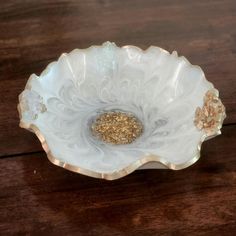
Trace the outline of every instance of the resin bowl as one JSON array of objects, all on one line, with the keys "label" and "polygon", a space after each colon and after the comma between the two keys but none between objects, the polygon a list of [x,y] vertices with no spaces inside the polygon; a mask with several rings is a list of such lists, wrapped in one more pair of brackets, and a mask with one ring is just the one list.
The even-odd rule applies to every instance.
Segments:
[{"label": "resin bowl", "polygon": [[92,46],[86,49],[76,49],[67,54],[62,54],[58,60],[49,64],[39,77],[33,73],[29,79],[24,90],[19,97],[18,109],[20,114],[20,126],[35,133],[39,139],[50,161],[54,164],[75,172],[94,177],[112,180],[125,176],[137,169],[152,168],[166,168],[177,170],[185,168],[196,162],[200,156],[200,150],[202,142],[219,134],[225,115],[225,109],[218,96],[218,92],[211,83],[207,81],[201,68],[192,64],[183,56],[179,57],[176,52],[170,53],[158,47],[152,46],[145,50],[132,46],[117,47],[114,43],[107,42],[100,46]]}]

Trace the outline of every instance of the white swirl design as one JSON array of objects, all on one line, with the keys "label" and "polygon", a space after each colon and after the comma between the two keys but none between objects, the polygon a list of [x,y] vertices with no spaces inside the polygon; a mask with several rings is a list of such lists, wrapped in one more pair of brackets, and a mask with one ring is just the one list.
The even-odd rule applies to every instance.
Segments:
[{"label": "white swirl design", "polygon": [[[113,43],[108,42],[100,46],[93,46],[87,49],[77,49],[67,54],[62,54],[58,61],[51,63],[39,77],[32,75],[27,85],[31,92],[43,98],[43,102],[47,109],[44,113],[39,113],[36,119],[25,119],[24,115],[21,121],[28,125],[33,125],[37,127],[46,140],[52,154],[61,162],[98,173],[108,174],[117,172],[136,162],[142,158],[149,155],[161,157],[166,162],[175,165],[179,165],[190,162],[192,158],[198,154],[198,145],[202,138],[203,132],[198,130],[193,123],[196,108],[202,106],[204,94],[214,86],[207,81],[200,67],[191,65],[185,57],[179,57],[175,51],[171,54],[160,48],[152,46],[145,51],[133,46],[118,47]],[[121,145],[113,145],[104,143],[95,139],[91,134],[89,125],[92,118],[102,111],[118,110],[116,109],[133,113],[142,123],[144,127],[144,133],[131,144]]]}]

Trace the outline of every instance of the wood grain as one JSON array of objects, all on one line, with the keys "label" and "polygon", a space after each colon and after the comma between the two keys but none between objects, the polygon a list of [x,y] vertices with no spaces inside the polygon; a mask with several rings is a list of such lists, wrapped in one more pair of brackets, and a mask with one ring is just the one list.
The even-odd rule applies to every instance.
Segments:
[{"label": "wood grain", "polygon": [[[236,72],[236,0],[230,0],[145,0],[122,0],[118,1],[106,0],[20,0],[0,0],[0,207],[0,235],[103,235],[108,236],[133,235],[137,236],[162,235],[216,235],[225,236],[236,235]],[[181,171],[159,170],[137,171],[124,178],[112,182],[95,179],[73,173],[53,165],[47,159],[37,139],[33,134],[18,127],[19,120],[16,108],[18,97],[31,73],[40,73],[50,61],[57,59],[62,52],[68,52],[75,48],[84,48],[94,44],[100,44],[107,40],[114,41],[119,45],[134,44],[144,49],[151,45],[156,45],[171,51],[175,50],[186,57],[194,64],[200,65],[205,72],[206,76],[220,91],[220,96],[227,109],[227,117],[222,135],[203,144],[201,159],[191,167]]]},{"label": "wood grain", "polygon": [[45,154],[25,155],[13,158],[5,158],[0,161],[0,231],[2,235],[108,235],[220,235],[235,235],[236,229],[236,146],[231,144],[236,143],[236,125],[223,128],[223,135],[204,143],[201,158],[195,165],[182,171],[158,170],[137,171],[121,179],[114,181],[107,181],[95,179],[73,173],[53,165],[48,161]]},{"label": "wood grain", "polygon": [[5,1],[1,0],[0,15],[0,89],[1,93],[0,100],[0,156],[39,151],[41,148],[34,136],[18,127],[19,120],[16,108],[18,100],[18,95],[23,89],[28,78],[31,73],[40,73],[50,61],[57,59],[62,52],[67,52],[75,48],[83,48],[93,44],[100,44],[106,40],[115,41],[118,45],[133,44],[145,49],[150,45],[157,45],[170,51],[177,50],[180,55],[184,55],[194,64],[200,65],[205,72],[207,77],[220,91],[220,95],[227,110],[226,124],[231,124],[236,122],[236,35],[236,0],[202,0],[198,1],[180,0],[162,0],[158,1],[152,0],[145,1],[141,0],[124,0],[120,1],[100,0],[77,1],[73,0],[49,0],[26,0],[22,1],[12,0]]}]

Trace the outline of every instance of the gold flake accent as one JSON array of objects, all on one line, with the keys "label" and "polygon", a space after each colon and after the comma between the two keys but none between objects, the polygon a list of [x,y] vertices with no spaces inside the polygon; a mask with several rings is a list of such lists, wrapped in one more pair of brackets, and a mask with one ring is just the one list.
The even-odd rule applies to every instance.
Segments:
[{"label": "gold flake accent", "polygon": [[118,112],[110,111],[112,112],[107,112],[100,115],[91,126],[92,134],[104,142],[117,145],[122,144],[129,144],[133,142],[134,140],[140,136],[143,130],[143,127],[141,123],[136,117],[131,114],[126,113],[122,112]]},{"label": "gold flake accent", "polygon": [[219,129],[220,131],[221,125],[222,127],[223,119],[226,117],[225,112],[225,108],[220,99],[218,96],[218,91],[214,89],[207,91],[204,97],[204,103],[202,108],[198,107],[197,108],[195,112],[195,116],[194,123],[196,127],[200,130],[204,130],[205,133],[209,136],[216,134]]}]

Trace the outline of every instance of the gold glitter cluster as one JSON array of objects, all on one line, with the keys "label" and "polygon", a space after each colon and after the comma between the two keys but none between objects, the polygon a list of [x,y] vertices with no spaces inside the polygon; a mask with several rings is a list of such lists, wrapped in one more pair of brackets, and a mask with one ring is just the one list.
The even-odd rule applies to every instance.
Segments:
[{"label": "gold glitter cluster", "polygon": [[196,109],[194,123],[197,128],[201,130],[204,130],[207,135],[213,135],[219,130],[224,118],[225,118],[225,110],[224,106],[218,96],[218,92],[215,89],[207,91],[207,92],[204,97],[204,103],[202,108],[199,107]]},{"label": "gold glitter cluster", "polygon": [[107,112],[100,115],[95,121],[92,125],[91,128],[93,135],[105,142],[107,143],[114,144],[129,144],[133,142],[136,138],[140,136],[143,130],[143,127],[140,121],[134,116],[123,112],[119,112],[111,111],[112,112]]}]

